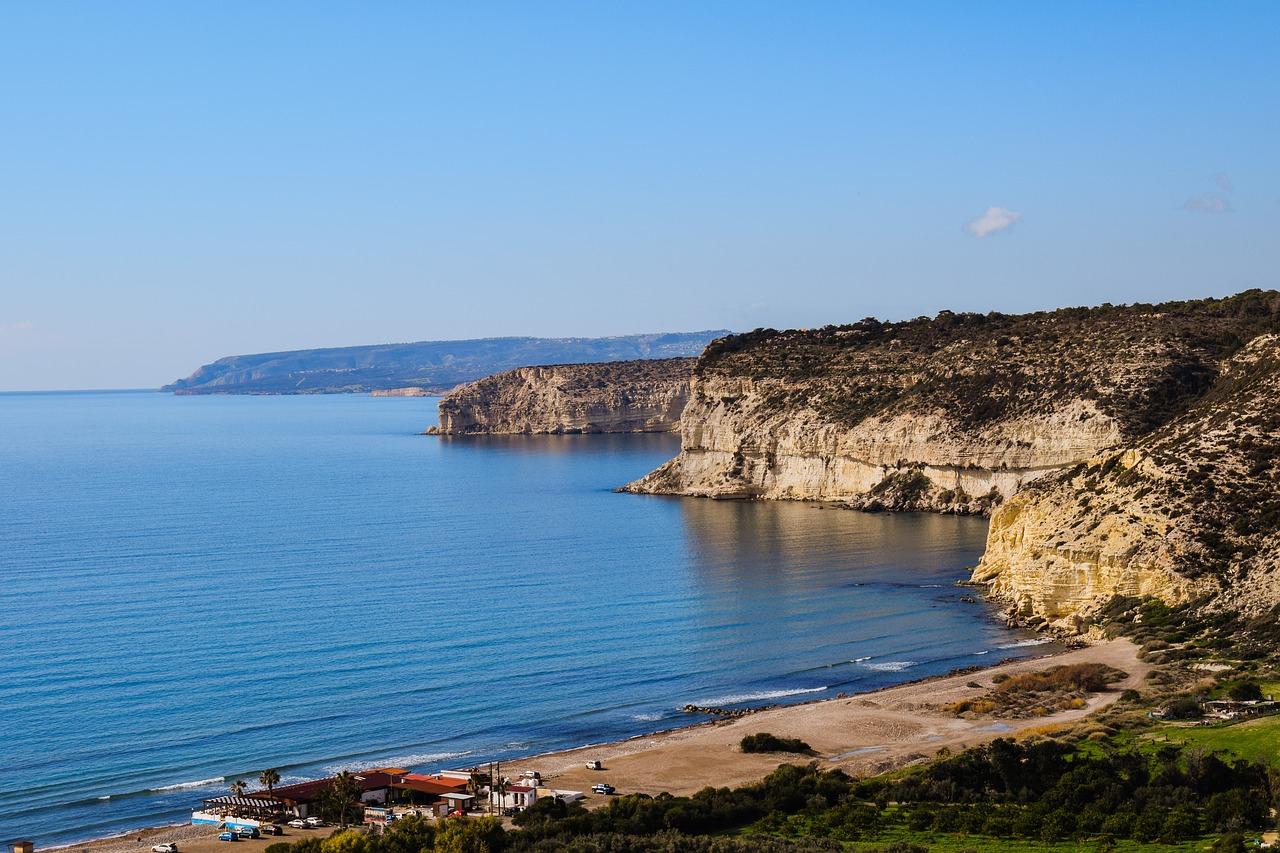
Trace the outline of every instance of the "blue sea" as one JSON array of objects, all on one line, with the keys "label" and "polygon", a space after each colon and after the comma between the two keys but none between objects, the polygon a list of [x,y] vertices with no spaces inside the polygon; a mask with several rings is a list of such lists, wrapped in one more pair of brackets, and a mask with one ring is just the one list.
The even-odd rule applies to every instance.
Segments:
[{"label": "blue sea", "polygon": [[417,435],[435,419],[435,399],[355,396],[177,397],[153,392],[0,394],[0,838],[31,837],[42,847],[185,819],[201,799],[272,766],[289,782],[351,768],[391,764],[429,770],[607,740],[698,721],[676,709],[687,703],[728,706],[814,700],[1039,651],[1030,636],[1006,629],[954,584],[981,554],[986,521],[933,515],[872,515],[787,503],[742,503],[615,494],[612,489],[654,468],[678,450],[676,437],[660,435],[444,439]]}]

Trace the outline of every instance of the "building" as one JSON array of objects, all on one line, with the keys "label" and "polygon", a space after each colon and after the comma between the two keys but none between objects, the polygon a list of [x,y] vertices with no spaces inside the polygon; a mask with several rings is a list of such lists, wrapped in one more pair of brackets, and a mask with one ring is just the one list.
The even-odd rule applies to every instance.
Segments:
[{"label": "building", "polygon": [[[224,825],[229,828],[254,827],[277,821],[316,816],[323,798],[337,777],[320,779],[236,796],[221,796],[204,800],[202,809],[192,814],[192,824]],[[379,768],[350,774],[350,779],[361,789],[360,802],[366,806],[421,808],[432,813],[446,813],[454,808],[450,803],[472,800],[467,791],[470,779],[453,776],[413,774],[401,768]]]}]

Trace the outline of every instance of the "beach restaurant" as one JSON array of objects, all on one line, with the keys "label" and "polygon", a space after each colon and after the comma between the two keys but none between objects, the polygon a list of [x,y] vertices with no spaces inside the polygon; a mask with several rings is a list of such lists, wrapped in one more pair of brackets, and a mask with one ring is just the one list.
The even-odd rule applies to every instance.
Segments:
[{"label": "beach restaurant", "polygon": [[[304,818],[316,815],[325,792],[331,788],[336,776],[233,796],[222,796],[205,799],[202,808],[192,814],[192,824],[224,825],[228,828],[256,827],[282,819]],[[430,775],[410,773],[403,768],[378,768],[351,774],[349,778],[361,788],[360,800],[364,804],[380,806],[399,805],[424,808],[435,814],[444,814],[451,810],[468,805],[472,798],[467,792],[469,776],[461,773]]]}]

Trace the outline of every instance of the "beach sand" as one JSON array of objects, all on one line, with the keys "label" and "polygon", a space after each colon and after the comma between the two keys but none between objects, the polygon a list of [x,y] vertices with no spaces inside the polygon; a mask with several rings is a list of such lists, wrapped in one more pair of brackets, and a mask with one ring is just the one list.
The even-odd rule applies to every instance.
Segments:
[{"label": "beach sand", "polygon": [[[607,744],[545,754],[502,764],[504,776],[515,777],[528,770],[537,770],[548,787],[585,792],[587,807],[601,806],[609,798],[590,794],[590,786],[601,781],[614,785],[618,793],[689,794],[708,786],[734,787],[763,778],[781,763],[817,761],[825,767],[839,767],[855,775],[875,774],[930,758],[943,746],[955,751],[1002,736],[1073,721],[1114,702],[1125,688],[1140,686],[1150,667],[1137,659],[1137,646],[1126,640],[1115,640],[1059,654],[1010,662],[985,669],[930,679],[843,698],[780,707],[732,720],[711,722]],[[1035,671],[1057,664],[1102,662],[1129,674],[1105,693],[1094,694],[1084,708],[1032,719],[957,719],[930,707],[984,694],[997,674]],[[288,836],[218,843],[216,828],[181,825],[140,830],[120,837],[83,843],[61,848],[72,853],[149,853],[151,845],[165,841],[178,842],[181,853],[260,853],[269,844],[313,835],[328,836],[334,829],[288,830]],[[781,754],[742,754],[737,745],[745,735],[761,732],[802,739],[817,751],[818,757]],[[591,772],[584,767],[587,760],[600,760],[605,769]]]},{"label": "beach sand", "polygon": [[[1127,640],[1115,640],[1059,654],[1005,663],[987,669],[911,683],[851,697],[780,707],[731,720],[710,723],[598,746],[556,752],[503,764],[503,775],[518,776],[522,771],[537,770],[547,786],[588,793],[588,805],[600,805],[606,798],[590,795],[590,785],[606,781],[620,793],[635,793],[688,795],[708,786],[733,787],[758,780],[782,763],[816,760],[825,767],[839,767],[857,776],[879,773],[931,757],[944,746],[954,751],[1024,730],[1074,721],[1115,701],[1124,689],[1139,686],[1150,668],[1137,659],[1137,647]],[[1043,669],[1055,664],[1102,662],[1128,673],[1128,678],[1101,694],[1093,694],[1084,708],[1031,719],[958,719],[928,707],[981,695],[992,686],[994,675]],[[745,735],[763,732],[805,740],[819,755],[743,754],[737,746]],[[605,769],[593,772],[583,765],[588,761],[599,760]]]}]

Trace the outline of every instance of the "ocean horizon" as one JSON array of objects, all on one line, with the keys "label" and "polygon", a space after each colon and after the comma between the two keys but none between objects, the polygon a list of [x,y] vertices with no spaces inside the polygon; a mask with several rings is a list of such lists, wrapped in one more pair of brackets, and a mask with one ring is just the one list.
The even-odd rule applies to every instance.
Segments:
[{"label": "ocean horizon", "polygon": [[679,710],[685,704],[735,707],[814,700],[881,687],[1040,651],[1043,640],[1003,625],[992,608],[959,586],[984,548],[984,519],[922,514],[865,514],[797,503],[733,502],[616,494],[614,488],[649,471],[679,450],[675,435],[436,438],[417,434],[435,421],[435,399],[364,396],[188,396],[121,390],[0,393],[0,491],[9,497],[0,525],[5,567],[0,603],[10,616],[0,628],[0,692],[6,760],[0,770],[0,835],[62,844],[185,819],[201,799],[274,766],[288,783],[354,768],[393,765],[431,771],[622,738],[705,720]]}]

